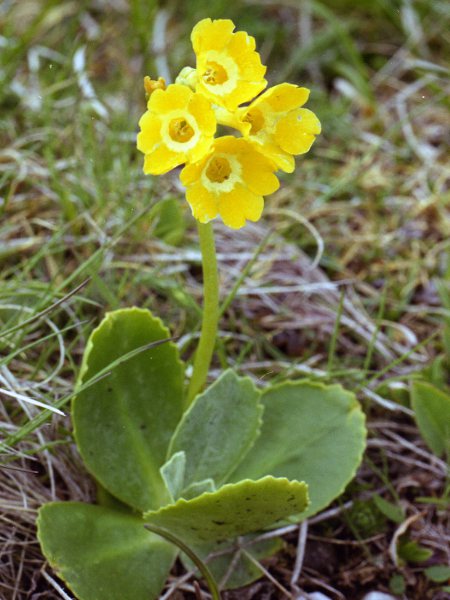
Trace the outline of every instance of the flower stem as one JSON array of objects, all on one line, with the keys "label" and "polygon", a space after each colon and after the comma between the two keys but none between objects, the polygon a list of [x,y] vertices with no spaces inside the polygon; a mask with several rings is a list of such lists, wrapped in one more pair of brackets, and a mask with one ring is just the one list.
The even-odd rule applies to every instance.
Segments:
[{"label": "flower stem", "polygon": [[219,314],[219,282],[213,230],[211,223],[205,224],[198,223],[198,229],[203,271],[203,290],[204,295],[202,325],[200,338],[194,361],[193,371],[188,390],[188,406],[192,401],[205,384],[216,341],[217,329]]},{"label": "flower stem", "polygon": [[185,544],[182,540],[169,531],[152,524],[147,523],[143,526],[148,530],[162,537],[175,545],[183,551],[195,564],[208,585],[213,600],[221,600],[221,596],[214,578],[207,566],[190,547]]}]

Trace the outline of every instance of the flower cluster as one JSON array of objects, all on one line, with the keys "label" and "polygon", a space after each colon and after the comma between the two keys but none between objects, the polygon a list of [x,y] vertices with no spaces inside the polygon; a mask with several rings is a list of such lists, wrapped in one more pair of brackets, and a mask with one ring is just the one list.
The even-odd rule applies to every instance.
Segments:
[{"label": "flower cluster", "polygon": [[[205,224],[219,215],[227,226],[237,229],[245,225],[246,220],[257,221],[261,215],[265,196],[277,190],[280,185],[275,173],[278,169],[291,173],[295,167],[294,156],[308,151],[321,129],[319,120],[310,110],[302,108],[309,96],[309,90],[289,83],[282,83],[266,90],[265,67],[256,51],[254,38],[242,31],[235,32],[232,20],[212,20],[208,18],[201,21],[193,28],[191,38],[196,58],[196,69],[185,67],[172,85],[166,86],[162,77],[155,81],[145,77],[145,88],[149,97],[147,110],[139,121],[140,129],[137,140],[138,149],[145,154],[144,173],[155,175],[163,174],[180,165],[185,165],[180,175],[194,218]],[[227,135],[215,138],[218,125],[234,128],[242,137]]]}]

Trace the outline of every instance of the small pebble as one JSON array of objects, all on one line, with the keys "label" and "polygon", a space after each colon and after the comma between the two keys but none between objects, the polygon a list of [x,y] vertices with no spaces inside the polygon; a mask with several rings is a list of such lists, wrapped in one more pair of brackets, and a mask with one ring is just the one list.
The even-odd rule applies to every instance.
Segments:
[{"label": "small pebble", "polygon": [[383,593],[374,591],[375,592],[370,592],[364,596],[363,600],[396,600],[396,598],[388,594]]}]

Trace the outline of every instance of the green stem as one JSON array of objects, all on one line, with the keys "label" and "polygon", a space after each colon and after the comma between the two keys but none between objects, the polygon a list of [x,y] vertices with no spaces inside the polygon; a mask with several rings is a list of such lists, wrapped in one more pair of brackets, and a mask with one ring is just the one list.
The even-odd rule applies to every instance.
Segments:
[{"label": "green stem", "polygon": [[164,538],[175,545],[191,559],[199,570],[208,585],[213,600],[221,600],[221,596],[214,578],[207,566],[197,555],[194,551],[190,548],[180,539],[172,533],[165,529],[148,523],[143,526],[148,530]]},{"label": "green stem", "polygon": [[205,224],[198,223],[198,229],[203,270],[203,284],[204,294],[202,323],[200,339],[194,360],[193,371],[188,390],[188,406],[203,387],[206,381],[216,341],[219,312],[219,282],[213,230],[211,223]]}]

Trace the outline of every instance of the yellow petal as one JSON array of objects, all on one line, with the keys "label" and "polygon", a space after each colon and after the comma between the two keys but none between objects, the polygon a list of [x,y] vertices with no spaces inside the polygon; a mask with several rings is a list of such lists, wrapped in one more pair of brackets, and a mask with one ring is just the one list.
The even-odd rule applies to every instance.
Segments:
[{"label": "yellow petal", "polygon": [[152,152],[145,155],[144,166],[144,173],[146,174],[159,175],[167,172],[186,161],[182,154],[173,152],[163,145],[161,145]]},{"label": "yellow petal", "polygon": [[193,216],[202,223],[206,223],[216,217],[218,213],[216,197],[205,189],[199,182],[197,184],[188,188],[186,192],[186,198],[191,208]]},{"label": "yellow petal", "polygon": [[209,17],[198,22],[193,29],[191,35],[191,39],[194,51],[197,55],[206,50],[221,50],[229,41],[235,26],[231,20],[225,19],[220,19],[212,21]]},{"label": "yellow petal", "polygon": [[249,51],[254,51],[256,46],[255,39],[244,31],[239,31],[232,35],[228,43],[227,49],[233,56],[240,57],[245,53]]},{"label": "yellow petal", "polygon": [[273,157],[279,169],[287,173],[292,173],[295,169],[295,161],[294,157],[290,154],[281,151],[274,157]]},{"label": "yellow petal", "polygon": [[189,112],[193,115],[197,122],[202,133],[207,136],[213,136],[216,130],[217,124],[214,112],[208,100],[203,96],[201,94],[195,93],[190,100],[188,108]]},{"label": "yellow petal", "polygon": [[298,120],[302,128],[309,133],[316,135],[321,134],[321,125],[319,120],[315,114],[311,111],[307,109],[301,109],[297,110],[297,116]]},{"label": "yellow petal", "polygon": [[184,186],[188,186],[192,184],[197,181],[200,177],[206,161],[206,159],[195,163],[187,163],[180,173],[180,178],[181,182]]},{"label": "yellow petal", "polygon": [[274,173],[275,167],[274,163],[254,149],[250,149],[247,153],[243,154],[239,157],[243,169],[242,178],[247,186],[253,193],[261,195],[269,195],[276,191],[279,187],[280,183]]},{"label": "yellow petal", "polygon": [[218,124],[233,128],[238,130],[242,133],[249,131],[251,127],[250,123],[242,121],[242,119],[245,115],[245,109],[241,109],[233,112],[229,111],[223,107],[215,105],[213,110]]},{"label": "yellow petal", "polygon": [[293,154],[301,154],[307,152],[310,148],[315,139],[315,135],[319,134],[321,130],[320,123],[316,115],[307,109],[298,109],[297,111],[293,111],[279,121],[275,134],[275,140],[284,151]]},{"label": "yellow petal", "polygon": [[263,197],[255,194],[243,186],[238,184],[230,193],[220,195],[218,203],[219,213],[225,225],[234,229],[238,229],[244,226],[247,219],[253,221],[257,221],[261,216],[264,205],[264,201]]},{"label": "yellow petal", "polygon": [[268,158],[274,162],[278,168],[282,170],[287,173],[292,173],[295,169],[295,160],[292,155],[282,150],[278,145],[271,143],[264,143],[262,144],[258,144],[258,150]]},{"label": "yellow petal", "polygon": [[296,155],[307,153],[310,149],[312,145],[315,140],[315,136],[311,134],[306,133],[302,131],[298,131],[294,133],[291,127],[291,139],[287,138],[282,127],[282,133],[277,138],[282,149],[291,154]]},{"label": "yellow petal", "polygon": [[159,114],[163,114],[174,110],[185,109],[187,106],[193,94],[193,92],[187,86],[176,84],[171,84],[164,90],[158,89],[153,92],[148,102],[148,109],[153,112]]},{"label": "yellow petal", "polygon": [[141,118],[139,122],[141,129],[137,137],[137,147],[141,152],[146,153],[151,152],[161,139],[161,120],[155,115],[147,111]]},{"label": "yellow petal", "polygon": [[230,52],[230,56],[235,60],[238,65],[241,78],[250,82],[255,82],[264,77],[267,67],[262,64],[259,53],[255,51],[250,52],[246,52],[234,55]]},{"label": "yellow petal", "polygon": [[201,137],[197,143],[187,154],[188,160],[194,162],[199,161],[208,155],[213,143],[213,137]]},{"label": "yellow petal", "polygon": [[248,142],[241,138],[237,138],[231,135],[219,137],[215,140],[214,147],[217,152],[226,153],[237,153],[241,152],[243,148]]},{"label": "yellow petal", "polygon": [[308,99],[310,91],[306,88],[301,88],[295,85],[287,83],[283,83],[273,87],[266,91],[261,97],[257,99],[258,103],[266,102],[274,112],[286,112],[301,107]]},{"label": "yellow petal", "polygon": [[230,111],[235,111],[238,106],[243,103],[252,100],[257,95],[266,87],[267,83],[266,79],[260,79],[260,81],[251,82],[241,81],[240,80],[235,90],[228,95],[221,98],[217,98],[217,102],[221,105],[225,106],[226,109]]}]

